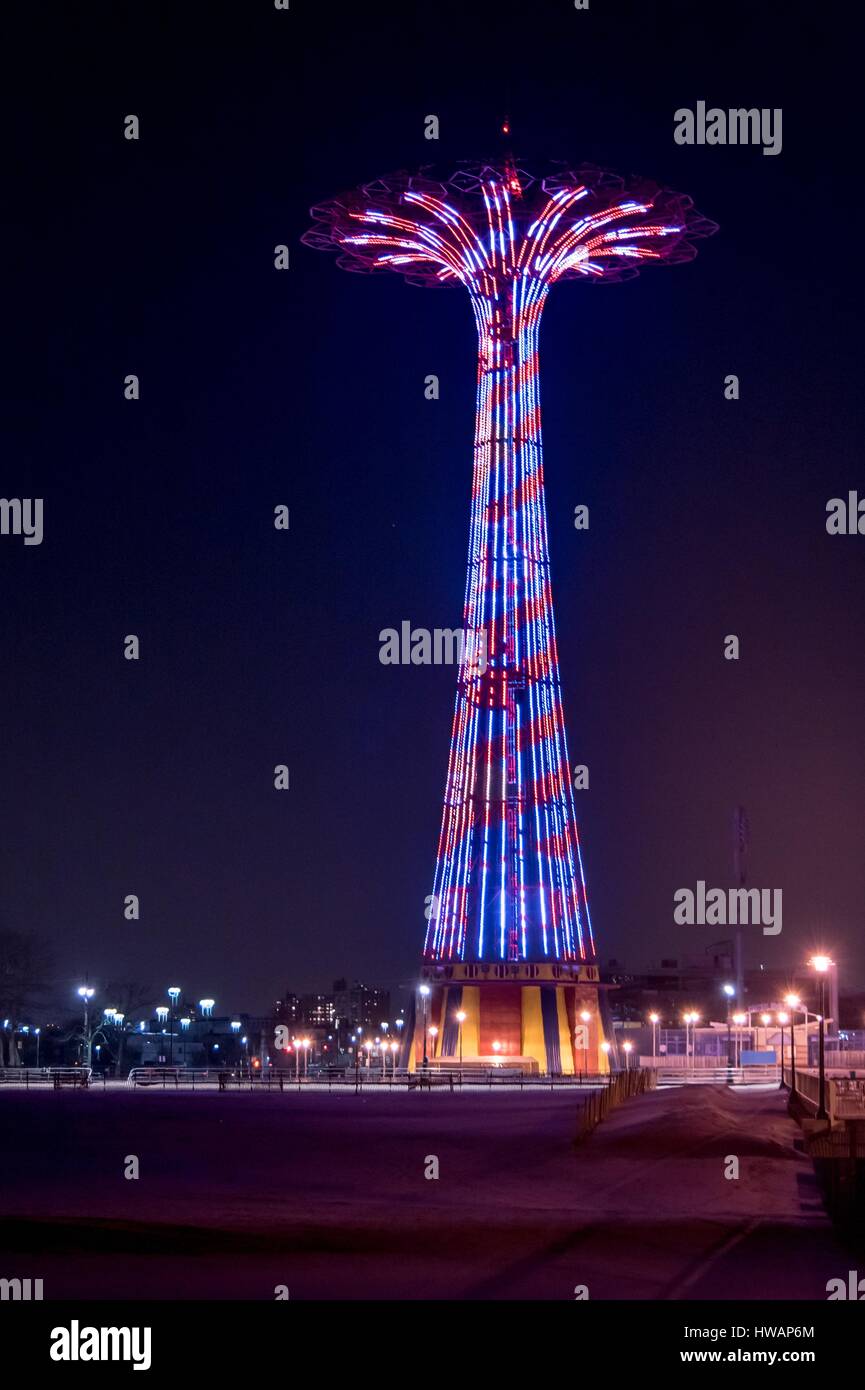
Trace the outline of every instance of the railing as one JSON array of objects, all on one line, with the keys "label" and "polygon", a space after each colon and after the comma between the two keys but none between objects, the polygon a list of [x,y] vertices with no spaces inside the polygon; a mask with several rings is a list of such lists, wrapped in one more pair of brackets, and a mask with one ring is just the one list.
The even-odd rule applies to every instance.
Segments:
[{"label": "railing", "polygon": [[730,1066],[700,1067],[692,1069],[658,1067],[656,1070],[658,1086],[677,1085],[740,1085],[777,1083],[780,1079],[780,1067],[776,1064],[757,1064],[744,1067],[738,1066]]},{"label": "railing", "polygon": [[49,1085],[56,1089],[66,1086],[86,1088],[90,1086],[92,1079],[92,1067],[57,1067],[35,1068],[14,1067],[0,1069],[0,1084],[10,1084],[26,1088]]},{"label": "railing", "polygon": [[[843,1120],[865,1120],[865,1078],[844,1078],[825,1075],[825,1105],[830,1123]],[[816,1112],[819,1107],[819,1071],[810,1068],[806,1070],[797,1068],[795,1074],[795,1091]],[[784,1067],[784,1081],[791,1086],[792,1079],[789,1066]]]},{"label": "railing", "polygon": [[654,1089],[657,1084],[657,1073],[650,1069],[640,1069],[612,1074],[605,1079],[606,1084],[591,1093],[580,1108],[577,1125],[576,1142],[585,1137],[608,1115],[610,1110],[627,1099]]},{"label": "railing", "polygon": [[168,1090],[212,1088],[256,1091],[320,1089],[334,1090],[357,1089],[418,1090],[509,1087],[525,1090],[569,1088],[596,1089],[610,1084],[610,1074],[582,1073],[554,1076],[528,1073],[505,1065],[500,1067],[447,1069],[435,1067],[413,1071],[398,1069],[385,1075],[373,1068],[348,1069],[344,1072],[298,1075],[287,1069],[269,1069],[263,1072],[232,1069],[199,1069],[180,1067],[134,1067],[128,1074],[127,1085],[133,1088],[152,1087]]}]

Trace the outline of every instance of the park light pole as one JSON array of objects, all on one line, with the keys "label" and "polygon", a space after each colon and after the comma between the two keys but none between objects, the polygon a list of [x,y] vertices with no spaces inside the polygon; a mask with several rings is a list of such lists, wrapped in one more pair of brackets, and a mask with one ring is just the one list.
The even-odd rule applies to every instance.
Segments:
[{"label": "park light pole", "polygon": [[429,1035],[432,1040],[431,1046],[432,1056],[436,1057],[437,1039],[439,1031],[438,1026],[431,1025],[429,1029]]},{"label": "park light pole", "polygon": [[747,1022],[747,1014],[744,1012],[738,1012],[732,1016],[732,1021],[736,1027],[736,1066],[741,1065],[742,1039],[742,1030]]},{"label": "park light pole", "polygon": [[653,1064],[657,1065],[657,1029],[659,1021],[659,1016],[655,1011],[649,1014],[649,1020],[652,1026],[652,1048]]},{"label": "park light pole", "polygon": [[460,1009],[456,1013],[455,1017],[458,1024],[458,1037],[459,1059],[460,1067],[462,1067],[463,1059],[463,1023],[465,1022],[467,1015],[465,1011]]},{"label": "park light pole", "polygon": [[809,963],[817,975],[819,983],[819,1033],[818,1037],[819,1055],[819,1101],[816,1118],[821,1119],[828,1119],[825,1101],[826,1084],[825,1069],[825,982],[827,973],[832,969],[833,962],[829,956],[819,954],[812,957]]},{"label": "park light pole", "polygon": [[173,986],[168,987],[167,994],[171,1001],[170,1031],[169,1040],[169,1065],[173,1065],[173,1041],[175,1026],[177,1003],[181,992],[180,987]]},{"label": "park light pole", "polygon": [[83,1002],[84,1016],[84,1031],[83,1035],[84,1049],[84,1064],[89,1067],[92,1060],[91,1036],[89,1025],[89,1004],[95,993],[95,988],[84,985],[78,988],[77,993]]},{"label": "park light pole", "polygon": [[728,1054],[728,1065],[732,1066],[734,1063],[731,1032],[732,1026],[732,1018],[731,1014],[732,1006],[732,1001],[736,993],[735,986],[729,983],[723,984],[723,992],[726,997],[727,1005],[727,1032]]},{"label": "park light pole", "polygon": [[[165,1024],[168,1018],[169,1010],[166,1006],[158,1006],[155,1011],[158,1023],[162,1033],[165,1034]],[[164,1054],[160,1051],[160,1061],[164,1061]],[[160,1042],[160,1048],[163,1046]]]},{"label": "park light pole", "polygon": [[[791,1101],[796,1091],[796,1065],[795,1042],[795,1011],[801,1009],[801,1000],[799,994],[790,991],[783,1000],[790,1010],[791,1054],[791,1074],[790,1095]],[[805,1011],[806,1029],[806,1041],[807,1039],[807,1011]]]},{"label": "park light pole", "polygon": [[777,1014],[777,1021],[780,1026],[781,1044],[781,1072],[780,1089],[784,1089],[785,1085],[784,1077],[785,1047],[784,1028],[791,1016],[785,1011],[779,1011]]},{"label": "park light pole", "polygon": [[688,1041],[688,1025],[691,1024],[692,1071],[695,1067],[696,1063],[696,1031],[695,1026],[701,1016],[695,1011],[692,1010],[684,1015],[684,1019],[686,1027],[686,1064],[689,1050]]},{"label": "park light pole", "polygon": [[429,986],[422,984],[419,988],[419,993],[422,999],[423,1019],[423,1066],[425,1069],[428,1065],[427,1042],[428,1010],[428,1002],[430,994],[430,990]]},{"label": "park light pole", "polygon": [[633,1044],[630,1040],[623,1043],[623,1050],[626,1056],[625,1069],[630,1070],[630,1055],[633,1049]]}]

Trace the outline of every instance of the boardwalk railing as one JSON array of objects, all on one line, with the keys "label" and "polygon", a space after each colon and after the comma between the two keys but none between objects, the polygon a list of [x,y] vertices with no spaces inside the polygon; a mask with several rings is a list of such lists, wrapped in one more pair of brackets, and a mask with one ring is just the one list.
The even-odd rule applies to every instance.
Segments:
[{"label": "boardwalk railing", "polygon": [[580,1108],[575,1138],[577,1142],[588,1135],[608,1114],[610,1110],[631,1097],[642,1094],[656,1087],[656,1072],[651,1069],[640,1069],[612,1074],[605,1079],[606,1083],[587,1097]]},{"label": "boardwalk railing", "polygon": [[50,1086],[57,1090],[63,1087],[77,1087],[86,1088],[90,1086],[92,1079],[92,1069],[88,1067],[57,1067],[35,1068],[14,1067],[0,1069],[0,1085],[7,1084],[28,1088],[42,1086]]},{"label": "boardwalk railing", "polygon": [[299,1076],[289,1069],[264,1070],[163,1067],[135,1067],[128,1073],[127,1084],[130,1088],[152,1087],[174,1091],[203,1089],[262,1091],[297,1091],[307,1089],[354,1090],[441,1090],[456,1091],[462,1088],[487,1088],[506,1087],[524,1090],[549,1090],[561,1088],[588,1088],[592,1090],[609,1086],[609,1074],[585,1073],[550,1076],[530,1073],[506,1066],[497,1067],[448,1069],[437,1067],[408,1071],[399,1069],[384,1075],[377,1069],[363,1067],[341,1071],[313,1073]]},{"label": "boardwalk railing", "polygon": [[658,1086],[675,1085],[740,1085],[777,1083],[780,1079],[780,1067],[776,1064],[758,1064],[744,1067],[699,1067],[692,1070],[687,1070],[678,1067],[674,1068],[659,1067],[656,1069]]},{"label": "boardwalk railing", "polygon": [[[825,1085],[825,1102],[830,1124],[846,1120],[865,1120],[865,1078],[845,1078],[827,1075]],[[797,1069],[795,1073],[795,1090],[809,1108],[816,1112],[819,1106],[819,1072],[815,1069]],[[790,1067],[785,1064],[784,1079],[789,1087],[792,1081]]]}]

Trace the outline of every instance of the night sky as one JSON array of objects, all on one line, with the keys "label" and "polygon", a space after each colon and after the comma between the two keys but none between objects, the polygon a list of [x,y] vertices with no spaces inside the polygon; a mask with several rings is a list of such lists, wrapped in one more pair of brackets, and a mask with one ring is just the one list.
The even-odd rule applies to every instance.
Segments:
[{"label": "night sky", "polygon": [[[324,988],[343,973],[395,988],[414,979],[432,880],[453,703],[454,669],[381,666],[377,633],[387,626],[457,627],[462,620],[475,380],[475,331],[465,292],[411,289],[398,277],[352,277],[300,242],[312,204],[390,170],[495,154],[502,115],[510,114],[518,156],[595,163],[683,190],[722,228],[689,266],[654,270],[626,286],[556,286],[541,326],[542,396],[553,581],[571,761],[589,764],[592,788],[579,796],[584,857],[599,953],[638,967],[663,955],[699,954],[723,931],[672,925],[675,889],[731,882],[731,813],[740,801],[751,816],[751,883],[784,891],[783,935],[747,934],[750,962],[797,963],[818,943],[839,959],[842,986],[865,980],[863,679],[865,675],[865,537],[827,536],[826,501],[861,490],[859,207],[850,204],[859,90],[828,5],[595,1],[582,13],[567,0],[342,6],[315,0],[166,6],[139,4],[19,7],[18,27],[7,24],[6,179],[13,235],[6,257],[8,435],[0,495],[45,498],[44,544],[2,535],[0,928],[35,931],[53,946],[59,999],[82,980],[132,979],[216,996],[218,1011],[265,1008],[284,988]],[[696,105],[783,107],[783,150],[676,145],[672,113]],[[740,635],[741,661],[723,661],[724,634]],[[141,896],[141,922],[123,920],[125,894]],[[141,661],[122,659],[127,633],[141,636]],[[126,374],[141,376],[141,401],[123,400]],[[290,271],[273,269],[275,244],[291,246]],[[290,791],[272,789],[276,763],[290,766]],[[576,504],[590,505],[590,531],[573,530]],[[126,114],[140,116],[140,141],[122,138]],[[726,374],[740,375],[741,400],[724,400]],[[291,508],[288,534],[271,525],[278,503]],[[440,376],[441,400],[424,400],[426,374]],[[441,121],[439,142],[423,139],[428,113]]]}]

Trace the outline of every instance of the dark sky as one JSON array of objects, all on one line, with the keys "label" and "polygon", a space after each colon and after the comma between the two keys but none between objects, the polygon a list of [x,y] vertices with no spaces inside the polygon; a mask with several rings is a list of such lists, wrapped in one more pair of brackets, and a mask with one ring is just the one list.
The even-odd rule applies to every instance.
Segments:
[{"label": "dark sky", "polygon": [[[217,1011],[263,1007],[286,987],[315,988],[352,973],[392,987],[413,979],[431,884],[452,709],[453,670],[381,666],[377,632],[404,619],[428,628],[461,622],[474,398],[474,329],[465,293],[411,289],[398,278],[349,276],[299,242],[312,203],[391,169],[487,156],[508,111],[518,153],[593,162],[683,189],[722,228],[691,263],[618,287],[558,286],[545,312],[540,351],[553,575],[571,761],[588,763],[592,782],[578,806],[599,953],[639,965],[666,954],[700,953],[719,932],[671,922],[676,887],[729,883],[732,808],[744,802],[752,825],[752,882],[784,891],[783,935],[748,937],[751,961],[797,962],[818,942],[837,953],[844,983],[865,979],[864,537],[827,537],[826,500],[865,485],[861,448],[860,206],[852,204],[860,125],[843,8],[805,3],[651,4],[596,0],[581,14],[566,0],[350,5],[293,0],[287,14],[263,0],[225,5],[114,4],[22,6],[7,30],[6,184],[13,219],[5,278],[10,411],[0,494],[45,498],[44,544],[0,536],[2,589],[0,927],[32,929],[52,942],[61,997],[82,977],[134,979],[216,996]],[[672,113],[701,99],[717,106],[783,107],[783,150],[675,145]],[[141,895],[141,923],[123,921],[124,894]],[[124,402],[123,377],[140,374],[142,401]],[[741,636],[741,661],[722,660],[723,636]],[[291,244],[291,270],[273,270],[273,246]],[[125,634],[141,636],[141,661],[122,659]],[[273,791],[272,768],[289,764],[291,791]],[[289,534],[272,529],[275,504],[291,507]],[[571,526],[578,502],[592,509],[588,534]],[[425,374],[441,377],[441,401],[423,399]],[[740,375],[741,400],[724,401],[725,374]],[[140,115],[141,140],[122,139],[126,114]],[[422,138],[428,113],[439,115],[441,140]]]}]

